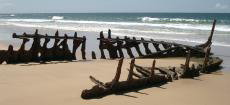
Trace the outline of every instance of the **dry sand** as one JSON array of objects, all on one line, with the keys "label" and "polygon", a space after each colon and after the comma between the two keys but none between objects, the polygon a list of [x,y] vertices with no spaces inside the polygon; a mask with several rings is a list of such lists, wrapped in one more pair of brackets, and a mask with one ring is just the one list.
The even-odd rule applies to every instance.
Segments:
[{"label": "dry sand", "polygon": [[[160,87],[154,87],[146,89],[141,90],[138,92],[134,92],[126,93],[122,95],[111,95],[98,99],[87,100],[83,100],[80,96],[83,89],[87,89],[91,88],[94,84],[89,80],[89,76],[91,75],[104,82],[111,81],[115,74],[116,67],[118,62],[117,60],[95,60],[93,61],[82,61],[66,63],[40,64],[31,64],[9,65],[0,65],[0,105],[109,105],[107,104],[114,105],[161,105],[229,105],[230,103],[229,96],[230,98],[230,73],[226,72],[220,72],[212,74],[203,75],[198,78],[194,79],[183,79],[168,83]],[[157,61],[157,66],[169,66],[178,65],[184,63],[184,59],[162,59]],[[130,59],[126,59],[123,66],[121,79],[124,80],[127,78],[128,73],[126,69],[129,68]],[[147,60],[137,60],[136,63],[140,65],[146,66],[150,66],[153,60],[149,59]]]}]

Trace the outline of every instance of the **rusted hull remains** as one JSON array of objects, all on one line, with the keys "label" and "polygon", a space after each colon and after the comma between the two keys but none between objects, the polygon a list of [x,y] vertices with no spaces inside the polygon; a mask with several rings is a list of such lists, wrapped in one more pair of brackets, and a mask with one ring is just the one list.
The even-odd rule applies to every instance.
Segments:
[{"label": "rusted hull remains", "polygon": [[[75,54],[77,49],[81,46],[82,58],[83,59],[85,60],[86,58],[86,54],[85,50],[86,44],[86,38],[85,36],[81,37],[78,37],[76,31],[73,37],[71,37],[66,34],[63,36],[59,36],[59,32],[57,31],[54,36],[51,36],[38,34],[38,30],[35,30],[37,31],[33,34],[28,34],[24,33],[23,35],[18,35],[15,33],[12,35],[14,39],[15,38],[22,39],[23,41],[19,50],[14,50],[13,46],[11,45],[9,45],[8,50],[1,50],[0,53],[0,64],[3,64],[1,63],[5,62],[8,64],[26,63],[33,62],[39,62],[43,63],[51,61],[70,61],[75,60],[77,59]],[[33,42],[31,47],[29,50],[25,50],[25,46],[27,42],[28,42],[31,37],[33,40]],[[73,40],[73,48],[71,53],[71,50],[69,48],[68,43],[67,43],[69,39]],[[53,39],[55,40],[53,46],[54,47],[48,48],[47,46],[51,39]],[[41,39],[43,39],[44,38],[45,40],[42,46],[41,45]]]},{"label": "rusted hull remains", "polygon": [[110,82],[111,83],[106,83],[105,85],[106,89],[103,88],[98,85],[95,86],[88,90],[84,90],[81,95],[82,98],[85,99],[89,99],[93,98],[100,97],[111,94],[121,93],[121,92],[133,90],[147,87],[151,87],[157,84],[161,84],[169,82],[168,81],[168,80],[165,76],[155,75],[155,76],[151,78],[147,78],[135,79],[131,81],[123,81],[116,84],[115,87],[111,88],[110,88],[112,83]]},{"label": "rusted hull remains", "polygon": [[[179,67],[155,67],[155,65],[156,61],[154,59],[152,67],[145,67],[139,66],[135,64],[135,59],[132,59],[131,63],[130,64],[130,69],[128,69],[129,73],[127,81],[123,81],[119,82],[119,80],[121,73],[121,68],[123,61],[123,59],[120,60],[118,66],[117,71],[115,77],[112,82],[104,83],[97,80],[93,77],[90,77],[91,79],[96,85],[91,88],[91,89],[87,90],[83,90],[81,96],[84,99],[98,98],[106,95],[120,93],[129,91],[142,89],[146,87],[151,87],[158,84],[164,84],[168,82],[171,82],[180,78],[193,78],[198,76],[202,73],[209,73],[214,71],[218,68],[219,68],[223,61],[223,60],[217,57],[209,57],[211,48],[209,46],[205,52],[205,57],[203,61],[204,62],[196,62],[199,64],[192,64],[190,67],[190,62],[191,52],[189,51],[186,57],[185,64],[181,64],[181,66]],[[132,71],[133,70],[135,66],[137,72]],[[134,79],[133,76],[134,76],[139,79]],[[158,69],[159,73],[155,73]]]},{"label": "rusted hull remains", "polygon": [[[106,59],[104,50],[107,50],[109,53],[109,57],[110,59],[123,58],[124,56],[122,49],[126,50],[129,57],[132,58],[154,58],[173,57],[184,57],[186,56],[186,52],[189,51],[191,52],[191,56],[198,57],[204,57],[205,55],[205,51],[204,53],[205,48],[212,44],[212,40],[215,28],[216,22],[216,20],[214,20],[213,25],[210,36],[209,36],[208,40],[204,44],[198,45],[193,46],[176,43],[170,42],[160,41],[156,41],[152,39],[148,40],[146,40],[143,38],[142,38],[139,40],[138,41],[136,37],[131,38],[126,36],[123,39],[118,37],[114,38],[111,37],[111,30],[108,31],[108,38],[104,37],[103,32],[100,33],[100,38],[97,39],[101,42],[100,43],[99,48],[101,52],[101,57],[102,59]],[[141,48],[140,45],[143,45],[144,50],[144,53],[142,52],[140,48]],[[138,55],[136,56],[134,56],[133,52],[131,51],[134,51],[135,49]],[[149,47],[149,45],[153,45],[153,49]],[[134,50],[130,50],[133,48]]]}]

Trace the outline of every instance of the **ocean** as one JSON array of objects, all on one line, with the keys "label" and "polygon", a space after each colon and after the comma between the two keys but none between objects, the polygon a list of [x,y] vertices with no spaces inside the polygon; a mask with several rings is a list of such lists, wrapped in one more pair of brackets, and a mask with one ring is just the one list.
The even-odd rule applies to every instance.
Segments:
[{"label": "ocean", "polygon": [[[95,51],[99,55],[99,51],[98,47],[99,41],[95,40],[98,36],[100,31],[104,31],[105,35],[110,28],[112,31],[112,36],[133,36],[138,37],[151,38],[155,40],[159,40],[182,43],[184,44],[195,45],[206,42],[209,35],[211,31],[213,20],[216,19],[217,21],[216,27],[214,35],[213,40],[212,52],[214,52],[215,56],[221,57],[224,61],[223,66],[223,70],[230,70],[230,54],[229,56],[230,48],[230,14],[224,13],[29,13],[25,14],[0,14],[0,44],[1,49],[6,49],[1,46],[2,45],[8,46],[10,44],[17,47],[21,46],[21,40],[13,39],[12,37],[12,33],[22,34],[24,32],[31,33],[35,31],[35,29],[39,29],[39,33],[53,35],[58,28],[60,35],[67,33],[70,37],[76,30],[80,36],[86,36],[87,38],[86,52],[88,56],[91,56],[91,51]],[[32,42],[31,40],[27,45],[27,49],[29,49]],[[48,46],[50,47],[54,44],[52,39]],[[71,47],[72,41],[69,41],[70,49]]]},{"label": "ocean", "polygon": [[30,13],[25,14],[0,14],[0,26],[10,26],[25,27],[38,28],[53,29],[77,31],[95,32],[106,31],[111,28],[112,34],[118,36],[131,36],[148,38],[152,38],[158,40],[182,41],[186,42],[201,43],[205,42],[210,33],[212,25],[214,19],[217,19],[216,29],[214,34],[213,43],[214,46],[221,46],[230,47],[230,13]]}]

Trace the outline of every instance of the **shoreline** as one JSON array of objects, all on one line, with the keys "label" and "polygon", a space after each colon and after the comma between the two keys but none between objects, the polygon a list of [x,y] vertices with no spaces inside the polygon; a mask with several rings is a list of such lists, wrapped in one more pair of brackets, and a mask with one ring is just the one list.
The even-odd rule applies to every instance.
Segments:
[{"label": "shoreline", "polygon": [[[3,49],[1,48],[0,50],[7,49],[9,44],[11,44],[13,45],[15,50],[17,50],[21,44],[21,41],[23,40],[17,39],[13,39],[12,37],[12,33],[22,34],[23,32],[30,33],[34,33],[36,28],[28,28],[11,26],[9,27],[1,27],[0,25],[0,35],[4,35],[4,39],[0,39],[0,41],[3,40],[3,44],[1,45],[6,45]],[[91,52],[94,50],[98,59],[100,56],[100,51],[98,47],[99,46],[99,42],[100,41],[96,40],[99,36],[99,31],[98,33],[94,32],[80,32],[82,31],[78,32],[78,36],[86,36],[87,40],[86,45],[86,58],[90,60],[91,58]],[[230,57],[228,52],[230,52],[230,47],[216,46],[212,46],[212,51],[210,52],[214,52],[214,56],[222,57],[220,58],[224,60],[224,61],[222,65],[223,67],[222,69],[226,71],[230,70],[230,65],[228,65],[230,62]],[[38,28],[40,34],[44,34],[55,35],[53,34],[57,31],[53,29]],[[69,36],[73,36],[75,31],[73,31],[59,30],[60,35],[68,34]],[[81,59],[81,52],[79,47],[76,54],[78,59]],[[26,49],[29,49],[32,43],[32,40],[30,40],[26,45]],[[190,45],[197,45],[196,43],[182,42],[177,42],[180,43]],[[69,47],[71,50],[72,48],[72,41],[68,41]],[[53,44],[53,42],[52,39],[48,46],[51,47]],[[141,44],[141,51],[144,52],[143,46]],[[124,53],[126,57],[128,56],[125,50],[123,50]],[[133,51],[134,55],[138,55],[136,51]],[[108,57],[108,53],[109,52],[105,51],[106,56]],[[107,38],[107,32],[104,32],[104,34]],[[112,37],[116,37],[117,36],[113,36],[113,30],[112,32]],[[148,47],[153,48],[152,44]],[[44,39],[40,42],[43,43]],[[2,43],[1,41],[0,44]],[[132,50],[134,50],[133,48]]]}]

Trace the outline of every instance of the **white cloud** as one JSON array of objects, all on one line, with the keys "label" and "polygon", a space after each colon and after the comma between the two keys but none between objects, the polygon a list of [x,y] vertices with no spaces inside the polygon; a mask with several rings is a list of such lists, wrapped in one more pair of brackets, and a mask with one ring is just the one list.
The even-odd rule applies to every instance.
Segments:
[{"label": "white cloud", "polygon": [[216,3],[215,6],[215,8],[220,9],[228,9],[230,7],[226,4]]}]

